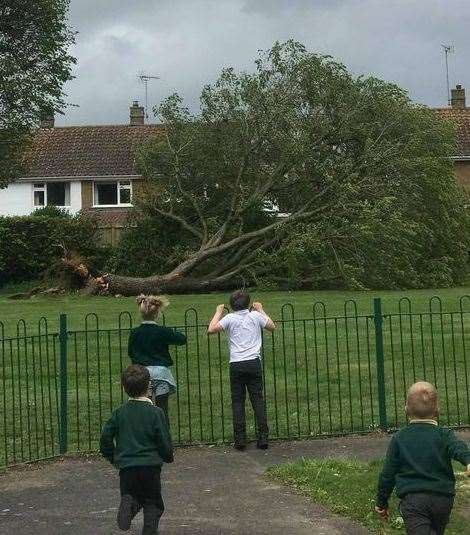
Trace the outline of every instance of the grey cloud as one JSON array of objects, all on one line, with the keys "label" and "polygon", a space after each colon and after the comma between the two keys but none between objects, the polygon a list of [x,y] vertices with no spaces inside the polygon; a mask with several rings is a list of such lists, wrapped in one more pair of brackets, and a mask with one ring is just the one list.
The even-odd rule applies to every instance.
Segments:
[{"label": "grey cloud", "polygon": [[70,101],[80,107],[69,108],[58,124],[82,124],[127,122],[128,106],[132,99],[143,99],[143,88],[136,76],[141,70],[161,76],[161,80],[153,82],[150,87],[150,104],[157,104],[167,95],[176,90],[184,96],[192,109],[197,109],[200,90],[204,84],[213,81],[224,66],[231,65],[238,69],[251,69],[259,48],[268,48],[275,40],[298,39],[311,50],[330,54],[347,65],[356,74],[370,74],[396,82],[407,89],[416,101],[435,106],[445,104],[445,86],[441,43],[454,41],[457,53],[451,58],[451,81],[463,83],[470,89],[470,45],[467,36],[470,19],[466,0],[393,0],[291,0],[140,0],[132,2],[125,0],[72,0],[71,23],[79,32],[74,53],[77,57],[76,78],[66,88]]}]

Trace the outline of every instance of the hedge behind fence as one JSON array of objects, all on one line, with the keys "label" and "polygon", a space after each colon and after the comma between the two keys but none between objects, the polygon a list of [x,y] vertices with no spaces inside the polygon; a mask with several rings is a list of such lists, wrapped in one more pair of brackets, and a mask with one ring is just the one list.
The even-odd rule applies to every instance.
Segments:
[{"label": "hedge behind fence", "polygon": [[74,251],[86,258],[94,257],[98,253],[97,238],[97,227],[95,221],[80,215],[74,216],[57,213],[49,213],[45,211],[43,215],[35,214],[30,216],[12,217],[0,217],[0,286],[10,282],[26,280],[35,280],[51,268],[64,252],[61,246]]}]

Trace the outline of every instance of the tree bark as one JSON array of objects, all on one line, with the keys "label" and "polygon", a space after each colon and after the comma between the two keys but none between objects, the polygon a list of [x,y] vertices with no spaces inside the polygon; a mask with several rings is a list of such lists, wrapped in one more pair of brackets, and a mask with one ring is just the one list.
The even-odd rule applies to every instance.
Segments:
[{"label": "tree bark", "polygon": [[[188,277],[181,277],[169,278],[166,276],[154,276],[143,278],[131,277],[109,274],[105,274],[99,279],[94,279],[93,286],[84,289],[84,293],[107,293],[113,295],[134,296],[142,293],[147,294],[170,293],[174,294],[181,293],[201,293],[215,291],[225,291],[234,289],[242,284],[242,279],[236,275],[230,276],[225,276],[203,279],[199,279]],[[95,283],[97,280],[102,282]]]}]

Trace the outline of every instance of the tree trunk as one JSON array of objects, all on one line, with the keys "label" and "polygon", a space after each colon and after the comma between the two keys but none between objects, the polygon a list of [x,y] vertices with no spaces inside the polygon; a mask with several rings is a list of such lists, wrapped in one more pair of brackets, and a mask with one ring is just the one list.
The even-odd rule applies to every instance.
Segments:
[{"label": "tree trunk", "polygon": [[226,276],[204,279],[197,279],[189,277],[182,277],[154,276],[144,278],[130,277],[110,274],[106,274],[98,279],[93,279],[83,291],[83,293],[90,294],[104,293],[112,295],[134,296],[139,294],[178,293],[201,293],[215,291],[225,291],[234,289],[240,286],[244,282],[241,278],[236,276],[230,277]]}]

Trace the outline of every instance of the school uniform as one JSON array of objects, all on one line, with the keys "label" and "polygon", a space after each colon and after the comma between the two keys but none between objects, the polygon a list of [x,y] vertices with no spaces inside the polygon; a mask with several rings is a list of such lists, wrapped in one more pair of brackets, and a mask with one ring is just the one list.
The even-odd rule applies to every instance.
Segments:
[{"label": "school uniform", "polygon": [[452,430],[441,427],[433,420],[417,420],[410,420],[409,425],[396,433],[390,442],[384,467],[380,476],[376,504],[381,509],[387,508],[388,500],[395,486],[400,502],[400,509],[408,535],[443,534],[452,510],[455,492],[455,478],[451,460],[456,460],[466,466],[470,463],[470,450],[464,442],[459,439]]},{"label": "school uniform", "polygon": [[158,325],[155,321],[143,321],[140,326],[130,330],[128,349],[128,354],[133,364],[138,364],[146,367],[149,371],[151,380],[149,393],[155,404],[163,409],[169,425],[168,410],[168,397],[176,391],[176,382],[171,371],[171,366],[174,364],[169,351],[169,345],[186,345],[186,336],[171,328]]},{"label": "school uniform", "polygon": [[235,445],[243,446],[246,440],[246,423],[245,408],[246,390],[248,392],[255,417],[257,427],[258,441],[267,441],[268,431],[266,408],[263,391],[263,378],[261,360],[262,332],[268,321],[267,316],[257,311],[243,310],[230,313],[222,318],[219,323],[228,336],[230,357],[230,378],[234,436]]},{"label": "school uniform", "polygon": [[[107,459],[119,470],[121,501],[120,514],[124,503],[133,511],[130,520],[142,507],[144,512],[144,524],[143,535],[156,535],[159,521],[164,511],[164,505],[161,493],[161,482],[160,478],[162,463],[173,463],[173,451],[171,438],[163,411],[153,405],[149,398],[133,398],[113,412],[111,417],[103,428],[100,443],[100,452]],[[123,530],[122,521],[118,516],[118,523]]]}]

